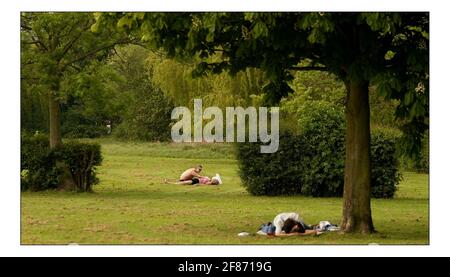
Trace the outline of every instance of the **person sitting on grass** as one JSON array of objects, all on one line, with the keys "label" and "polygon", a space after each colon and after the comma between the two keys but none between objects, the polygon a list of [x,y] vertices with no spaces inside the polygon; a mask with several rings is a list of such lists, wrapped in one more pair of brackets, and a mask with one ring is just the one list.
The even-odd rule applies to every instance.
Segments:
[{"label": "person sitting on grass", "polygon": [[[199,178],[206,177],[199,174],[202,170],[203,169],[202,165],[197,165],[196,167],[190,168],[184,171],[180,176],[180,178],[178,182],[174,182],[176,183],[183,184],[191,184],[193,185],[199,183]],[[167,179],[166,182],[167,184]]]},{"label": "person sitting on grass", "polygon": [[216,176],[211,178],[204,176],[203,176],[199,174],[202,170],[202,165],[195,166],[197,167],[186,169],[181,175],[179,181],[171,182],[166,179],[165,183],[173,184],[190,185],[197,185],[195,184],[204,185],[217,185],[222,183],[221,179],[219,174],[216,174]]}]

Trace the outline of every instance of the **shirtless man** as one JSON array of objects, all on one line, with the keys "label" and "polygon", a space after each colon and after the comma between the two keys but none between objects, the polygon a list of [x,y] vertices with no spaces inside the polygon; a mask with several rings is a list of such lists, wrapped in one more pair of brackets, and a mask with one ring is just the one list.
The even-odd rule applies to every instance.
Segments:
[{"label": "shirtless man", "polygon": [[200,182],[200,178],[204,178],[206,177],[199,174],[202,170],[202,165],[199,165],[193,168],[190,168],[186,170],[182,173],[178,182],[170,182],[167,180],[165,180],[166,183],[181,184],[187,184],[194,185],[199,183]]}]

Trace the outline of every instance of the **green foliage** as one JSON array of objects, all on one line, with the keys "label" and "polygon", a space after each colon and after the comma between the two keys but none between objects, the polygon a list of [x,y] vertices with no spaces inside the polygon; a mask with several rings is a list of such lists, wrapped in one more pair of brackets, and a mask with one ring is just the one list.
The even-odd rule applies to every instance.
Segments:
[{"label": "green foliage", "polygon": [[171,136],[170,133],[171,113],[173,106],[170,102],[159,89],[149,88],[149,89],[136,96],[136,102],[131,107],[130,114],[125,119],[114,131],[115,136],[122,139],[140,140],[147,141],[165,141],[169,140]]},{"label": "green foliage", "polygon": [[123,76],[118,83],[118,94],[121,95],[121,102],[123,107],[120,111],[121,114],[120,123],[117,127],[113,128],[113,133],[117,138],[125,139],[151,141],[164,141],[170,139],[170,133],[171,113],[173,106],[172,101],[154,84],[153,80],[155,63],[150,59],[150,52],[142,47],[136,46],[126,46],[118,49],[118,54],[111,61],[110,66],[115,69],[116,74]]},{"label": "green foliage", "polygon": [[63,179],[64,172],[58,162],[62,162],[68,165],[72,176],[76,184],[79,191],[91,191],[91,186],[98,183],[95,170],[96,166],[100,165],[102,160],[99,144],[93,144],[70,141],[64,143],[61,147],[54,149],[50,149],[48,136],[41,134],[30,134],[24,131],[21,136],[21,190],[26,190],[35,191],[53,189],[59,188]]},{"label": "green foliage", "polygon": [[206,73],[201,76],[194,78],[191,73],[195,70],[195,64],[193,60],[180,62],[176,60],[150,53],[147,65],[151,70],[152,82],[155,86],[160,88],[164,93],[168,97],[177,105],[192,107],[194,98],[202,98],[204,105],[213,106],[224,108],[228,106],[249,106],[252,96],[261,94],[265,82],[263,72],[254,68],[249,68],[232,76],[224,72],[220,74],[216,74]]},{"label": "green foliage", "polygon": [[370,115],[371,125],[372,127],[381,126],[400,130],[401,127],[404,122],[400,119],[395,117],[395,112],[400,101],[393,99],[387,99],[379,95],[375,87],[370,87],[369,90]]},{"label": "green foliage", "polygon": [[396,110],[397,117],[404,119],[404,144],[406,153],[413,153],[419,150],[424,131],[428,128],[429,38],[428,34],[429,20],[429,13],[322,13],[312,12],[308,13],[105,13],[97,17],[97,26],[114,26],[133,35],[138,35],[154,49],[164,49],[170,57],[196,57],[197,71],[198,76],[205,72],[219,73],[225,70],[233,74],[250,67],[259,68],[264,72],[267,82],[263,90],[265,94],[264,101],[269,104],[276,103],[293,90],[288,84],[293,78],[292,69],[297,66],[305,66],[318,67],[334,74],[345,83],[351,81],[367,81],[376,86],[379,93],[386,98],[399,100]]},{"label": "green foliage", "polygon": [[415,162],[415,167],[416,171],[421,172],[428,173],[429,171],[429,155],[430,157],[429,148],[429,132],[427,131],[424,136],[423,141],[423,145],[421,150],[418,156],[416,157]]},{"label": "green foliage", "polygon": [[[299,71],[294,74],[294,78],[290,84],[294,92],[294,93],[281,100],[291,107],[291,110],[302,105],[307,101],[325,101],[333,104],[336,106],[344,107],[344,100],[346,96],[345,84],[334,75],[326,72],[318,71]],[[286,100],[294,100],[287,103]]]},{"label": "green foliage", "polygon": [[100,148],[100,144],[92,143],[85,143],[74,141],[67,141],[62,146],[52,150],[52,155],[55,161],[64,161],[69,167],[70,172],[73,178],[78,191],[86,192],[92,191],[92,186],[98,184],[99,180],[96,176],[96,166],[101,165],[102,159]]},{"label": "green foliage", "polygon": [[427,131],[424,136],[423,139],[422,147],[417,155],[411,157],[409,156],[404,155],[400,157],[400,160],[401,168],[406,171],[412,171],[420,173],[428,173],[429,171],[429,132]]},{"label": "green foliage", "polygon": [[[225,73],[217,75],[210,74],[197,78],[192,78],[191,73],[194,68],[192,61],[186,60],[182,62],[170,59],[158,51],[153,52],[138,46],[131,45],[123,47],[117,47],[117,55],[113,56],[104,67],[108,67],[111,72],[104,77],[91,74],[83,74],[83,80],[78,87],[84,91],[83,96],[79,99],[82,114],[86,116],[88,110],[99,110],[99,115],[114,114],[108,110],[117,111],[114,123],[119,125],[113,127],[113,134],[120,139],[143,140],[167,140],[170,136],[170,112],[174,105],[192,107],[194,98],[202,98],[205,105],[222,107],[233,106],[247,106],[251,101],[251,97],[262,93],[263,79],[263,74],[256,69],[248,69],[232,77]],[[107,119],[91,112],[89,117],[85,116],[84,121],[89,118],[89,122],[99,118]],[[104,85],[109,83],[109,94],[102,94]],[[103,103],[117,108],[103,110]],[[99,95],[95,102],[86,100],[92,99],[92,95]],[[96,106],[89,103],[98,103],[99,109],[91,109]],[[90,90],[95,90],[100,92],[90,94]],[[112,81],[110,76],[119,76]],[[68,117],[63,120],[63,127],[65,120],[72,120]],[[103,72],[109,72],[104,69],[96,71]],[[112,105],[109,101],[114,101]]]},{"label": "green foliage", "polygon": [[61,180],[59,177],[63,172],[55,166],[55,162],[52,157],[49,142],[48,136],[37,133],[32,135],[24,131],[21,136],[21,190],[26,191],[24,190],[36,191],[40,190],[53,189],[57,188]]},{"label": "green foliage", "polygon": [[90,28],[95,21],[92,13],[25,13],[21,13],[21,36],[22,74],[26,80],[37,80],[37,84],[58,92],[61,80],[65,78],[72,73],[79,72],[92,61],[101,60],[111,54],[112,49],[115,45],[125,41],[128,39],[111,28],[103,28],[96,33],[90,32]]},{"label": "green foliage", "polygon": [[271,154],[260,154],[260,144],[256,143],[237,143],[237,157],[239,164],[239,175],[243,185],[247,191],[254,195],[284,195],[301,194],[300,176],[302,176],[302,166],[299,162],[300,157],[302,157],[306,142],[304,141],[303,137],[296,136],[289,132],[280,134],[280,142],[278,151]]},{"label": "green foliage", "polygon": [[303,106],[298,112],[300,114],[299,123],[300,133],[303,139],[308,142],[305,146],[302,155],[299,160],[303,168],[301,178],[301,192],[305,195],[311,195],[316,197],[331,196],[338,196],[342,195],[344,170],[345,144],[345,123],[343,119],[343,109],[336,108],[331,104],[321,101],[315,101]]},{"label": "green foliage", "polygon": [[108,128],[104,126],[87,125],[79,124],[72,126],[69,125],[69,123],[65,122],[62,128],[62,132],[65,138],[95,138],[103,136],[108,134]]},{"label": "green foliage", "polygon": [[62,122],[61,131],[63,136],[67,138],[93,138],[103,136],[107,134],[108,130],[105,125],[107,124],[100,124],[105,121],[96,122],[94,118],[90,118],[86,117],[83,113],[84,109],[80,111],[79,106],[74,105],[70,106],[68,110],[63,112],[62,117]]},{"label": "green foliage", "polygon": [[21,129],[31,132],[39,131],[40,132],[47,132],[49,127],[48,120],[48,100],[39,89],[37,86],[29,84],[27,86],[27,82],[22,81],[21,90],[21,97],[20,101],[21,105],[21,113],[20,117],[21,121]]},{"label": "green foliage", "polygon": [[[299,108],[312,101],[323,101],[331,104],[336,108],[342,109],[345,105],[346,91],[345,84],[334,75],[326,72],[316,71],[307,71],[305,72],[295,72],[294,78],[290,84],[294,92],[281,100],[281,107],[283,112],[294,114],[299,118]],[[371,126],[380,126],[398,129],[404,123],[395,116],[396,109],[400,101],[388,99],[378,94],[377,88],[373,86],[369,88],[370,110]]]},{"label": "green foliage", "polygon": [[[342,196],[344,181],[345,135],[345,125],[342,109],[338,109],[331,104],[323,101],[312,101],[303,106],[298,111],[300,115],[298,130],[284,130],[280,137],[280,147],[277,153],[269,154],[261,154],[259,144],[255,143],[238,144],[238,159],[240,167],[240,175],[247,190],[251,193],[257,195],[270,195],[299,194],[317,197]],[[376,130],[372,132],[371,149],[372,177],[371,179],[372,197],[379,198],[392,198],[400,179],[395,145],[398,133],[384,130]]]},{"label": "green foliage", "polygon": [[[40,96],[41,100],[46,98],[56,105],[48,112],[50,120],[41,122],[41,124],[51,121],[59,125],[61,121],[60,115],[72,107],[63,107],[63,111],[59,112],[59,105],[71,96],[77,98],[81,97],[87,92],[96,92],[99,83],[94,81],[98,78],[90,78],[94,71],[92,65],[105,60],[112,54],[115,45],[131,42],[126,34],[121,34],[113,28],[103,28],[94,34],[90,30],[95,21],[93,13],[45,12],[22,12],[21,17],[21,76],[22,94],[38,93],[43,92]],[[68,125],[72,136],[85,135],[75,133],[86,128],[94,129],[92,126],[73,126],[73,122]],[[61,134],[58,127],[50,130],[52,140],[61,142]],[[96,112],[103,109],[93,109],[89,110],[98,116],[90,119],[97,121],[95,125],[104,125]],[[42,129],[30,124],[25,121],[22,125],[25,129],[33,130]],[[91,118],[87,108],[85,118]],[[94,136],[92,129],[89,136]],[[43,108],[40,113],[46,114]],[[98,96],[97,100],[102,99]],[[26,108],[25,104],[22,109]],[[25,109],[22,113],[26,113]]]},{"label": "green foliage", "polygon": [[77,73],[73,73],[61,82],[60,93],[66,96],[60,98],[61,106],[61,118],[62,124],[61,129],[63,137],[72,138],[90,138],[108,135],[107,123],[114,125],[122,121],[127,107],[130,103],[130,93],[124,89],[126,81],[124,76],[114,66],[110,60],[102,62],[93,62],[82,71]]},{"label": "green foliage", "polygon": [[372,165],[371,180],[372,186],[371,188],[373,197],[378,198],[393,198],[401,178],[400,174],[398,171],[399,164],[397,159],[396,146],[398,142],[398,136],[393,133],[385,132],[380,130],[376,130],[371,133],[371,161]]}]

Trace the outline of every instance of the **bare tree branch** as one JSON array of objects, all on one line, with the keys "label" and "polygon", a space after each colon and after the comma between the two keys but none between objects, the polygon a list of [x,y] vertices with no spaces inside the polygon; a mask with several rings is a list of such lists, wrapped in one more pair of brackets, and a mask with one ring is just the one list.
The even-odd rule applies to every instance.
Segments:
[{"label": "bare tree branch", "polygon": [[59,59],[61,60],[67,53],[71,48],[76,41],[82,36],[83,32],[87,30],[86,28],[82,28],[84,29],[75,37],[71,40],[64,46],[63,51],[60,56]]},{"label": "bare tree branch", "polygon": [[130,41],[127,37],[127,39],[120,40],[115,42],[101,47],[88,52],[83,55],[68,62],[62,65],[61,70],[62,68],[62,71],[68,66],[80,61],[81,61],[89,57],[94,55],[99,52],[105,50],[110,49],[116,46],[117,45],[130,43]]}]

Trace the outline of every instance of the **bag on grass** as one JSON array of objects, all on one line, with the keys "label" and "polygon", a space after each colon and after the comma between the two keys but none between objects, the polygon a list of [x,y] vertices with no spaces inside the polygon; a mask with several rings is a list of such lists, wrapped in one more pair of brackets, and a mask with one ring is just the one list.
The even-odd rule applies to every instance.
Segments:
[{"label": "bag on grass", "polygon": [[260,231],[267,234],[271,234],[275,233],[276,227],[271,223],[273,222],[270,222],[262,224],[259,230]]}]

